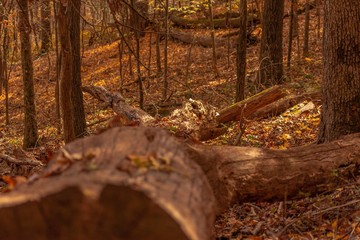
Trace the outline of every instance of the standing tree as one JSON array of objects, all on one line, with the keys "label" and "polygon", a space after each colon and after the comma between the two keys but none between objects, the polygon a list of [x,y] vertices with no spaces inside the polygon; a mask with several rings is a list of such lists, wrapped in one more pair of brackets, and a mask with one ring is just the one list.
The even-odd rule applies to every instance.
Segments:
[{"label": "standing tree", "polygon": [[84,107],[83,100],[83,94],[81,88],[81,62],[80,39],[80,18],[81,0],[71,0],[69,3],[69,11],[67,14],[69,25],[71,44],[72,66],[72,80],[71,85],[72,89],[71,94],[71,99],[73,106],[73,111],[74,131],[75,137],[82,137],[86,132],[86,124]]},{"label": "standing tree", "polygon": [[305,15],[304,32],[304,38],[303,55],[304,57],[308,57],[309,53],[309,33],[310,15],[310,4],[309,0],[306,0],[305,7]]},{"label": "standing tree", "polygon": [[67,14],[69,14],[70,2],[68,1],[63,1],[57,0],[57,12],[58,32],[60,41],[60,46],[61,66],[59,83],[60,93],[60,106],[62,114],[63,127],[64,135],[64,139],[66,143],[71,141],[75,139],[74,124],[74,113],[72,101],[72,95],[73,87],[72,89],[73,73],[73,62],[71,44],[70,29]]},{"label": "standing tree", "polygon": [[318,141],[321,143],[331,141],[336,139],[343,135],[360,131],[360,36],[359,32],[360,26],[360,2],[349,0],[325,0],[324,5],[324,44],[323,53],[324,65],[323,88],[323,101],[319,137]]},{"label": "standing tree", "polygon": [[50,4],[50,0],[41,0],[41,53],[46,53],[48,52],[51,45],[51,25],[50,21],[51,13]]},{"label": "standing tree", "polygon": [[258,80],[262,85],[269,86],[283,82],[283,57],[282,40],[283,26],[284,4],[284,0],[265,0],[264,5],[262,16],[262,35],[260,49],[260,62],[259,67]]},{"label": "standing tree", "polygon": [[240,10],[239,8],[241,18],[240,19],[240,31],[239,40],[237,46],[237,76],[236,91],[235,102],[242,101],[245,97],[245,91],[246,65],[246,53],[247,31],[247,0],[241,0],[240,3]]},{"label": "standing tree", "polygon": [[36,117],[35,98],[34,94],[33,73],[33,67],[31,45],[31,41],[30,34],[31,30],[29,18],[28,0],[18,0],[19,14],[19,27],[21,47],[21,57],[23,78],[24,96],[24,112],[25,116],[24,121],[24,135],[23,144],[24,148],[28,148],[33,147],[36,145],[38,138],[37,122]]}]

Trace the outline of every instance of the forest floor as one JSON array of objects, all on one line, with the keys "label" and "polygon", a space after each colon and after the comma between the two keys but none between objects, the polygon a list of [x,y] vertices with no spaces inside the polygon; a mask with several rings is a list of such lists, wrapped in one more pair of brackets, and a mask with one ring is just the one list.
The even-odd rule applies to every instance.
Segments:
[{"label": "forest floor", "polygon": [[[306,196],[302,199],[289,201],[284,195],[284,201],[275,203],[261,202],[246,203],[234,206],[218,218],[214,229],[217,239],[355,239],[360,238],[360,179],[344,180],[344,184],[332,191],[315,196]],[[188,57],[190,46],[171,39],[169,43],[169,62],[170,102],[174,104],[183,102],[190,98],[203,101],[219,109],[232,104],[235,94],[236,68],[236,49],[217,48],[219,76],[215,76],[212,67],[212,49],[198,46],[191,47],[191,58]],[[239,145],[276,149],[285,149],[316,142],[321,106],[319,100],[313,100],[315,108],[300,114],[296,111],[310,102],[307,101],[298,104],[281,115],[261,120],[252,120],[246,123],[246,128]],[[37,56],[34,60],[36,99],[39,134],[39,145],[31,151],[26,153],[26,157],[47,161],[51,152],[56,151],[63,143],[55,110],[55,54],[52,52],[45,56]],[[294,41],[291,68],[286,70],[285,85],[295,94],[320,90],[322,75],[322,61],[321,38],[322,32],[318,33],[316,11],[312,10],[310,23],[310,53],[308,58],[302,58],[303,15],[299,15],[299,47],[295,37]],[[120,91],[118,43],[114,42],[86,47],[82,54],[82,77],[83,85],[103,86],[112,91]],[[22,149],[23,113],[21,69],[19,64],[15,64],[11,68],[9,103],[10,125],[5,125],[5,109],[3,103],[0,107],[0,151],[19,159],[25,154]],[[145,83],[145,106],[149,109],[161,103],[163,80],[156,75],[155,48],[155,37],[150,38],[150,33],[141,39],[141,59],[146,64],[151,56],[151,68],[149,72],[144,69]],[[114,113],[87,94],[84,94],[88,130],[90,134],[105,126]],[[138,88],[135,73],[130,74],[129,67],[135,67],[135,61],[129,66],[129,53],[125,53],[122,60],[124,68],[123,96],[134,106],[138,106]],[[256,72],[258,68],[258,55],[259,44],[248,46],[247,57],[247,82],[246,95],[250,96],[261,89],[256,82]],[[227,145],[232,143],[239,131],[237,124],[233,124],[227,133],[205,144]],[[287,56],[289,19],[284,19],[284,56]],[[209,34],[209,30],[188,30],[200,34]],[[230,30],[217,30],[215,34],[220,35]],[[4,102],[5,94],[1,94],[0,100]],[[165,43],[161,42],[162,51]],[[188,76],[185,75],[188,66]],[[283,62],[286,66],[286,57]],[[7,172],[3,169],[2,174]]]}]

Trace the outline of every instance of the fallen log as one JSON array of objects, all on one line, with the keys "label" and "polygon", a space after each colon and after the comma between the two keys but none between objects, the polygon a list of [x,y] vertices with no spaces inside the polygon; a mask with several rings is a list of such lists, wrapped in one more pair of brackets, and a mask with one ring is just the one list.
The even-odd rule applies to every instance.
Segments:
[{"label": "fallen log", "polygon": [[211,231],[215,216],[215,200],[210,186],[200,167],[187,156],[182,145],[163,131],[144,128],[114,128],[100,135],[88,137],[71,143],[64,147],[50,163],[47,169],[40,175],[39,179],[22,185],[18,189],[0,197],[0,230],[2,239],[71,239],[192,239],[196,240],[211,239]]},{"label": "fallen log", "polygon": [[331,189],[346,178],[359,174],[360,152],[360,134],[350,135],[340,140],[326,144],[306,146],[287,150],[272,150],[243,147],[187,145],[178,141],[163,130],[140,127],[136,128],[125,127],[112,129],[100,135],[88,137],[76,141],[65,146],[50,163],[47,169],[40,175],[39,179],[26,183],[13,191],[0,196],[0,224],[1,236],[7,239],[23,239],[29,236],[41,239],[134,239],[210,239],[215,214],[235,203],[253,200],[259,201],[299,197]]},{"label": "fallen log", "polygon": [[294,148],[286,150],[274,150],[246,147],[224,146],[210,146],[198,145],[190,146],[193,151],[189,151],[191,158],[201,166],[207,177],[212,187],[219,206],[230,206],[235,203],[250,201],[261,201],[290,199],[306,197],[333,189],[340,183],[345,183],[347,178],[351,178],[359,174],[360,154],[360,134],[356,134],[347,136],[340,140],[326,144],[316,145],[316,144]]},{"label": "fallen log", "polygon": [[[174,12],[170,15],[170,20],[176,25],[185,28],[205,28],[210,26],[210,20],[208,19],[192,19],[181,17],[180,17],[178,13]],[[231,27],[236,28],[240,27],[240,19],[238,16],[237,18],[233,18],[225,19],[227,18],[217,19],[213,19],[215,29]],[[259,23],[259,19],[257,15],[256,14],[252,14],[250,13],[247,17],[247,25],[250,26],[255,25],[253,24]]]},{"label": "fallen log", "polygon": [[286,91],[283,86],[274,86],[259,93],[251,97],[239,102],[232,105],[220,111],[220,112],[216,119],[218,123],[226,123],[232,121],[237,121],[243,118],[246,118],[255,112],[259,109],[280,99],[286,96]]},{"label": "fallen log", "polygon": [[258,119],[270,117],[277,116],[283,113],[290,108],[306,100],[312,101],[313,100],[319,100],[321,96],[321,92],[315,92],[313,93],[308,93],[304,94],[281,99],[259,109],[249,116],[248,115],[247,119]]}]

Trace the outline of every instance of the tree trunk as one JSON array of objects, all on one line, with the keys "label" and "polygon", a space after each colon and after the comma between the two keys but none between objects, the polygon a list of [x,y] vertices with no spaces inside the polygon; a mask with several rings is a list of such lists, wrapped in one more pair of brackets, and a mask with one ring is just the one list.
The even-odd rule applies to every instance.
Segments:
[{"label": "tree trunk", "polygon": [[272,150],[243,147],[187,145],[176,140],[163,130],[148,128],[114,128],[100,135],[85,138],[66,145],[54,158],[39,178],[27,183],[5,195],[0,196],[0,232],[8,239],[23,239],[29,236],[39,239],[89,239],[210,239],[215,215],[235,203],[247,201],[278,200],[294,198],[325,191],[333,188],[346,177],[359,175],[360,151],[360,134],[351,135],[332,143],[306,146],[287,150]]},{"label": "tree trunk", "polygon": [[309,53],[309,33],[310,15],[310,0],[306,0],[305,7],[305,15],[304,32],[304,38],[303,55],[304,57],[308,57]]},{"label": "tree trunk", "polygon": [[86,133],[86,126],[85,113],[83,101],[83,96],[81,88],[81,62],[80,39],[80,18],[81,0],[72,0],[67,15],[68,20],[70,29],[71,48],[72,66],[72,70],[71,89],[72,87],[71,95],[71,99],[73,106],[73,124],[75,137],[83,137]]},{"label": "tree trunk", "polygon": [[240,3],[240,7],[239,9],[241,18],[240,23],[240,31],[239,38],[237,46],[237,56],[236,60],[237,66],[237,76],[236,91],[235,102],[238,102],[244,99],[245,99],[245,95],[246,65],[246,51],[247,43],[246,45],[247,39],[247,2],[246,0],[242,0]]},{"label": "tree trunk", "polygon": [[324,4],[325,17],[324,18],[324,45],[323,54],[324,64],[323,87],[323,99],[319,139],[319,143],[328,142],[338,138],[339,136],[351,133],[360,132],[360,58],[359,54],[360,50],[360,36],[359,32],[360,26],[360,2],[348,0],[334,0],[332,1],[326,0]]},{"label": "tree trunk", "polygon": [[50,0],[41,0],[41,53],[47,53],[49,50],[51,46],[51,26],[50,21],[51,15]]},{"label": "tree trunk", "polygon": [[209,15],[210,25],[211,34],[212,52],[212,62],[214,74],[217,78],[219,76],[219,72],[217,66],[216,46],[215,37],[214,26],[213,15],[213,11],[212,4],[211,0],[208,0]]},{"label": "tree trunk", "polygon": [[23,146],[26,148],[34,147],[36,144],[38,139],[37,124],[36,116],[35,99],[33,77],[33,64],[32,59],[31,40],[30,36],[31,28],[29,20],[28,1],[26,0],[18,0],[19,14],[19,27],[21,47],[21,57],[23,77],[24,97],[24,112],[25,116],[24,121],[24,133]]},{"label": "tree trunk", "polygon": [[60,95],[60,104],[62,114],[64,137],[64,141],[67,143],[75,139],[76,137],[74,130],[74,112],[72,100],[73,70],[74,72],[72,54],[71,41],[70,28],[67,16],[71,4],[67,1],[58,1],[57,9],[58,27],[58,33],[60,37],[61,53],[61,66],[59,83]]},{"label": "tree trunk", "polygon": [[283,83],[283,55],[282,40],[283,26],[284,4],[284,0],[265,0],[263,13],[262,30],[262,35],[260,49],[259,67],[258,80],[261,84],[267,87],[277,84]]}]

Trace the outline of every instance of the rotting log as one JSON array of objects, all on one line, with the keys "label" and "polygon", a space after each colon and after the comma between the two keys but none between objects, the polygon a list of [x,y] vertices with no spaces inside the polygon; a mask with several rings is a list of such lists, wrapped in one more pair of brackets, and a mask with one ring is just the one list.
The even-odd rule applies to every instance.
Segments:
[{"label": "rotting log", "polygon": [[243,119],[241,118],[246,118],[252,114],[259,109],[284,97],[287,95],[286,90],[283,86],[277,85],[263,91],[253,96],[242,101],[236,103],[220,111],[220,112],[216,119],[218,123],[226,123],[232,121],[237,121]]},{"label": "rotting log", "polygon": [[312,93],[308,93],[300,95],[283,98],[277,101],[267,105],[259,109],[249,116],[248,115],[247,119],[258,119],[270,117],[277,116],[283,113],[290,108],[306,100],[310,100],[311,101],[316,100],[320,100],[321,96],[321,92],[316,92]]},{"label": "rotting log", "polygon": [[1,238],[6,239],[40,239],[170,239],[192,239],[196,240],[211,239],[212,228],[215,217],[215,200],[210,186],[200,167],[188,157],[185,147],[163,130],[146,128],[128,128],[113,128],[100,135],[87,137],[68,144],[55,156],[44,171],[37,179],[20,186],[14,191],[0,196],[0,222]]},{"label": "rotting log", "polygon": [[[191,19],[180,17],[178,13],[174,12],[170,15],[170,20],[175,24],[178,26],[185,28],[205,28],[210,26],[210,20],[208,19]],[[218,29],[221,28],[226,28],[230,26],[233,28],[239,28],[240,18],[229,18],[228,21],[225,17],[221,19],[213,19],[214,23],[214,28]],[[259,23],[259,19],[257,15],[255,14],[249,14],[248,19],[248,24],[246,25],[250,26],[254,24]]]},{"label": "rotting log", "polygon": [[296,198],[333,189],[346,178],[359,175],[360,151],[360,134],[348,135],[337,141],[319,145],[311,145],[285,150],[273,150],[245,147],[189,145],[180,142],[161,129],[137,127],[112,128],[103,134],[78,140],[65,146],[50,163],[46,170],[36,179],[22,185],[11,192],[0,196],[0,224],[1,236],[7,239],[24,239],[31,236],[35,239],[133,239],[211,239],[211,229],[215,215],[233,204],[246,201],[279,200]]},{"label": "rotting log", "polygon": [[247,147],[221,146],[189,145],[189,152],[190,158],[197,162],[202,168],[207,177],[214,192],[218,206],[226,208],[235,203],[251,201],[257,201],[278,200],[299,198],[308,196],[334,189],[340,183],[346,183],[346,179],[354,177],[360,173],[360,134],[347,135],[340,140],[325,144],[317,145],[316,144],[293,148],[286,150],[273,150]]}]

